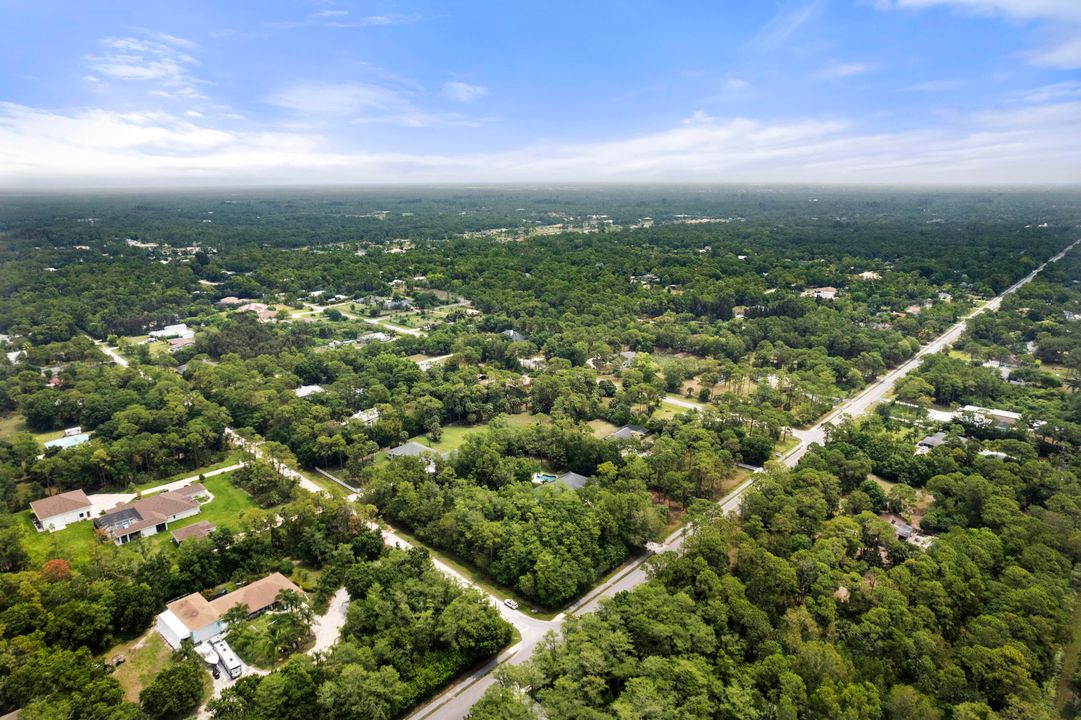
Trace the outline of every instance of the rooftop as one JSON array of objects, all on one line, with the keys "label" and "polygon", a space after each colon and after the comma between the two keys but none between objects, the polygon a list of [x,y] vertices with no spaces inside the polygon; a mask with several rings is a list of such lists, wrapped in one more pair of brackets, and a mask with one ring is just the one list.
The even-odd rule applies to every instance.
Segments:
[{"label": "rooftop", "polygon": [[206,520],[204,520],[174,531],[171,534],[175,542],[180,543],[189,539],[206,537],[216,529],[216,525]]},{"label": "rooftop", "polygon": [[437,455],[442,456],[442,454],[434,449],[414,441],[410,441],[400,446],[393,448],[387,449],[387,457],[391,458],[408,456],[413,457],[418,457],[425,454]]},{"label": "rooftop", "polygon": [[580,474],[573,472],[567,472],[557,478],[557,482],[562,484],[569,488],[577,490],[584,486],[588,482],[589,478]]},{"label": "rooftop", "polygon": [[274,604],[276,598],[281,590],[291,590],[303,596],[302,590],[282,574],[277,572],[240,588],[230,593],[209,602],[210,607],[221,616],[237,605],[246,605],[250,614],[262,611]]},{"label": "rooftop", "polygon": [[178,618],[189,631],[197,631],[218,620],[221,614],[199,593],[194,593],[167,604],[166,608]]},{"label": "rooftop", "polygon": [[633,425],[625,425],[608,435],[605,439],[613,440],[632,439],[644,436],[649,433],[648,429],[641,426]]},{"label": "rooftop", "polygon": [[30,502],[30,507],[39,519],[43,519],[78,510],[91,508],[92,504],[82,489],[77,489]]}]

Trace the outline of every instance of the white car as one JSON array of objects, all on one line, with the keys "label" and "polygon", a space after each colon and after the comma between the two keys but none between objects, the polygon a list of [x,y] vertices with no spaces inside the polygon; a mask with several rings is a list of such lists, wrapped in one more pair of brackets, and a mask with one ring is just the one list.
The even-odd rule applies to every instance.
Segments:
[{"label": "white car", "polygon": [[503,601],[507,607],[513,610],[517,610],[519,606],[515,600],[511,599],[507,599]]}]

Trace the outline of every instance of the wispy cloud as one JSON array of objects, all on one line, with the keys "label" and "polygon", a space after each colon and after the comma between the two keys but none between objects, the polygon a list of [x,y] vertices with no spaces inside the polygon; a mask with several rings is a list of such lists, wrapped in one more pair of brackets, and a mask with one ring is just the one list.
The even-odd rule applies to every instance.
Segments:
[{"label": "wispy cloud", "polygon": [[901,89],[908,92],[933,93],[942,92],[956,88],[962,85],[961,81],[954,79],[946,79],[942,79],[923,81],[911,84]]},{"label": "wispy cloud", "polygon": [[447,98],[459,102],[472,102],[486,95],[488,91],[486,87],[480,85],[457,81],[444,83],[442,87],[441,94]]},{"label": "wispy cloud", "polygon": [[826,0],[813,0],[808,4],[782,6],[777,12],[762,28],[751,41],[750,47],[761,50],[772,50],[781,46],[799,29],[823,10],[826,4]]},{"label": "wispy cloud", "polygon": [[86,76],[89,81],[99,85],[103,78],[119,81],[142,84],[156,95],[173,98],[202,99],[206,96],[196,87],[202,82],[191,73],[198,62],[188,51],[196,46],[190,41],[162,33],[147,33],[147,37],[111,37],[101,41],[103,53],[89,56],[87,60],[96,74]]},{"label": "wispy cloud", "polygon": [[306,27],[317,26],[332,28],[360,28],[386,26],[413,23],[422,19],[420,15],[414,14],[391,13],[353,17],[349,10],[341,9],[325,9],[311,14],[299,20],[280,20],[267,23],[267,27],[277,30],[287,30]]},{"label": "wispy cloud", "polygon": [[920,9],[935,6],[943,6],[971,14],[987,16],[1003,16],[1017,19],[1042,22],[1045,26],[1047,40],[1042,47],[1036,48],[1025,54],[1026,59],[1033,65],[1063,69],[1081,69],[1081,3],[1077,0],[877,0],[876,7],[885,10],[908,9]]},{"label": "wispy cloud", "polygon": [[864,74],[876,70],[877,66],[873,64],[854,62],[841,62],[835,61],[827,64],[818,70],[816,74],[818,77],[826,79],[839,79]]},{"label": "wispy cloud", "polygon": [[362,123],[381,123],[412,127],[428,127],[446,125],[477,126],[479,122],[455,113],[438,113],[421,110],[416,103],[416,91],[409,86],[356,82],[335,84],[306,83],[290,86],[265,98],[268,104],[287,110],[296,115],[317,121],[342,121]]}]

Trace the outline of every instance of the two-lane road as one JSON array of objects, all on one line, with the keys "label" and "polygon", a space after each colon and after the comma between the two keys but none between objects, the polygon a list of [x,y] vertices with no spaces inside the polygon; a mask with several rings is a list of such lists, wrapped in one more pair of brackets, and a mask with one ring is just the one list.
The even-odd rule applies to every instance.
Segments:
[{"label": "two-lane road", "polygon": [[[1006,295],[1013,293],[1033,279],[1050,263],[1059,261],[1081,241],[1077,240],[1000,294],[982,305],[925,346],[910,359],[881,377],[855,396],[845,401],[809,429],[792,431],[799,443],[781,458],[780,463],[793,468],[813,443],[824,444],[827,425],[838,422],[846,416],[857,417],[864,414],[888,396],[898,381],[916,369],[926,355],[939,352],[957,341],[965,330],[968,320],[980,314],[998,309]],[[456,684],[410,715],[407,720],[459,720],[467,716],[470,708],[494,682],[491,671],[504,661],[519,664],[527,661],[540,638],[527,640],[523,632],[523,642]],[[580,600],[568,607],[566,613],[576,615],[595,611],[603,599],[622,591],[629,591],[648,580],[643,557],[632,563]],[[753,475],[719,502],[724,512],[734,512],[738,510],[743,493],[753,485]],[[679,550],[687,534],[683,531],[674,535],[661,545],[659,551]],[[557,632],[561,629],[564,615],[550,622],[535,621],[542,627],[535,628]],[[526,616],[501,607],[504,614],[517,628]],[[666,398],[667,402],[697,410],[692,403]]]}]

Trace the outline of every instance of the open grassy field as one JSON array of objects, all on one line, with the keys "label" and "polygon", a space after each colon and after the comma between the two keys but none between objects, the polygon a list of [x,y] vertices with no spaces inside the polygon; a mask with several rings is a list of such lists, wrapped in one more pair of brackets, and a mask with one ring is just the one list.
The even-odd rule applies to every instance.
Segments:
[{"label": "open grassy field", "polygon": [[[438,442],[433,443],[424,435],[419,435],[409,440],[429,447],[439,452],[450,452],[460,447],[471,435],[486,431],[489,426],[488,422],[471,426],[451,425],[443,428],[442,436]],[[508,426],[519,428],[532,425],[551,422],[550,416],[542,414],[519,413],[505,416]]]},{"label": "open grassy field", "polygon": [[59,438],[64,436],[64,430],[60,430],[41,432],[34,432],[27,425],[24,416],[18,413],[9,413],[0,416],[0,439],[9,439],[17,433],[28,432],[34,437],[37,442],[42,443]]},{"label": "open grassy field", "polygon": [[11,413],[0,416],[0,438],[9,438],[19,432],[25,431],[25,422],[24,417],[16,413]]},{"label": "open grassy field", "polygon": [[591,428],[595,437],[602,438],[606,437],[617,430],[619,428],[612,423],[599,419],[588,421],[587,425]]},{"label": "open grassy field", "polygon": [[124,693],[125,701],[138,702],[140,691],[151,683],[159,671],[171,662],[172,650],[155,629],[151,628],[140,637],[112,648],[100,657],[103,661],[109,662],[117,655],[123,656],[125,660],[113,673],[113,677],[118,681]]}]

